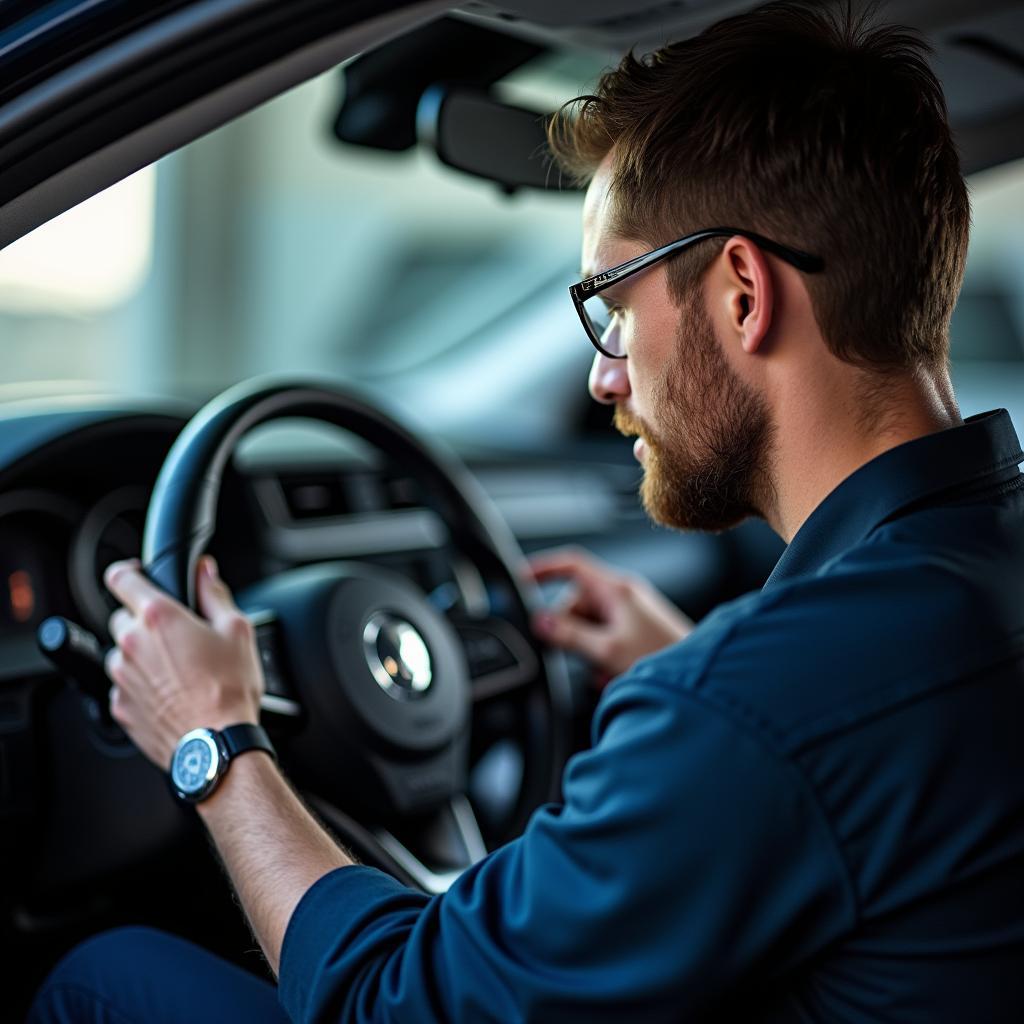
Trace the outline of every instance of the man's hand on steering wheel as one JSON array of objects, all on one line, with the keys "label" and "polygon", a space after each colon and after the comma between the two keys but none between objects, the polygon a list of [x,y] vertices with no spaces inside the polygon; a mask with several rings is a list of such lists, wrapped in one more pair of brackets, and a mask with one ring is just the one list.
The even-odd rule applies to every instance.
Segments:
[{"label": "man's hand on steering wheel", "polygon": [[567,580],[573,585],[570,594],[558,607],[536,614],[533,620],[534,631],[548,644],[580,654],[594,665],[600,686],[627,669],[637,660],[684,638],[694,629],[693,622],[646,580],[637,575],[622,573],[580,549],[564,548],[534,555],[529,562],[529,571],[536,582]]},{"label": "man's hand on steering wheel", "polygon": [[111,715],[137,746],[156,766],[167,768],[180,737],[194,728],[220,729],[239,723],[257,724],[264,683],[252,625],[236,605],[230,591],[217,572],[214,560],[207,555],[200,561],[197,576],[197,596],[202,618],[153,585],[135,560],[114,563],[107,569],[104,582],[123,606],[114,612],[108,625],[115,644],[106,658],[106,670],[113,683],[110,700]]}]

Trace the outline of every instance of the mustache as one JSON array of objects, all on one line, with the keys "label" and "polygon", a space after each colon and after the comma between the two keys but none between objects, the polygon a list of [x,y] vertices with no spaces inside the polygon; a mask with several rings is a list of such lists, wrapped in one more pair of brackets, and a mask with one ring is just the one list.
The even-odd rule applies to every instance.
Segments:
[{"label": "mustache", "polygon": [[640,436],[646,440],[650,438],[650,433],[645,423],[638,417],[628,411],[624,407],[617,405],[614,412],[613,424],[618,431],[625,436]]}]

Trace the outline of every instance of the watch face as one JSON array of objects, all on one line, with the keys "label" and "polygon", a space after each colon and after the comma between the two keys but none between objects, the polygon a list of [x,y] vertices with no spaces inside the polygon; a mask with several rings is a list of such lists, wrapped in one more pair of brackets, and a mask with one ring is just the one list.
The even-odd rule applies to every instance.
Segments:
[{"label": "watch face", "polygon": [[172,781],[179,792],[186,797],[201,795],[208,790],[216,778],[220,764],[220,755],[214,738],[208,730],[195,730],[182,738],[176,750],[172,764],[171,773]]}]

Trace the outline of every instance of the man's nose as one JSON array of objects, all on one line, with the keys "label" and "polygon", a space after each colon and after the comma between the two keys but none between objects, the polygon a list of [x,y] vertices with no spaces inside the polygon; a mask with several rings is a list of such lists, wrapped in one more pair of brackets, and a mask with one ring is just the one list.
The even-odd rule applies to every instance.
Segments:
[{"label": "man's nose", "polygon": [[600,353],[596,353],[589,375],[588,384],[590,393],[595,400],[604,404],[614,404],[629,396],[630,390],[626,359],[612,359]]}]

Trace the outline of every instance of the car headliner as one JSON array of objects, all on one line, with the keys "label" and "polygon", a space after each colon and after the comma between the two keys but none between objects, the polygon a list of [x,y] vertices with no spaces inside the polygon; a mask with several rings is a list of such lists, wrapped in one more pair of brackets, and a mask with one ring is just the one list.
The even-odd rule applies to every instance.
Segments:
[{"label": "car headliner", "polygon": [[[121,0],[63,1],[17,19],[19,4],[0,24],[0,63],[10,74],[0,86],[0,247],[156,159],[314,75],[452,9],[449,0],[350,0],[178,0],[150,5],[145,18],[104,19],[99,15],[126,9]],[[1024,6],[1014,0],[895,0],[884,8],[886,18],[917,26],[932,43],[967,173],[1024,156]],[[587,47],[612,55],[634,46],[643,49],[695,33],[719,18],[757,5],[746,0],[696,0],[691,4],[621,0],[508,0],[499,4],[468,0],[453,12],[499,31],[523,35],[553,47]]]}]

